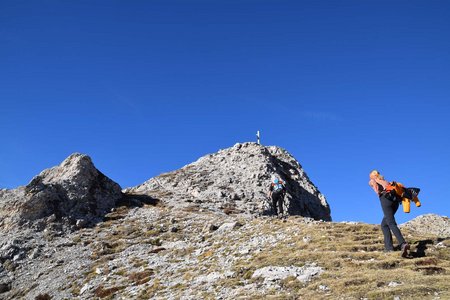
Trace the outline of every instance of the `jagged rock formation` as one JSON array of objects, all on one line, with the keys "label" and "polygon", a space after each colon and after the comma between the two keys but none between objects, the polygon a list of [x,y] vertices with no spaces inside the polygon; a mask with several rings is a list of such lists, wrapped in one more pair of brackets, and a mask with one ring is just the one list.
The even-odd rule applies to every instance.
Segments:
[{"label": "jagged rock formation", "polygon": [[126,189],[124,193],[143,194],[159,199],[168,206],[181,207],[194,204],[204,209],[211,210],[221,209],[226,212],[254,214],[259,214],[270,209],[267,194],[271,175],[276,174],[286,182],[287,190],[285,201],[289,215],[299,215],[329,221],[331,221],[330,208],[324,197],[310,180],[297,160],[285,150],[276,146],[265,147],[255,143],[242,143],[213,154],[206,155],[195,162],[175,171],[160,175],[136,187]]},{"label": "jagged rock formation", "polygon": [[58,166],[43,171],[31,180],[28,185],[12,190],[0,190],[0,228],[7,229],[13,226],[28,224],[39,230],[44,229],[47,225],[56,221],[58,225],[63,225],[67,228],[83,227],[91,225],[101,221],[104,215],[109,212],[122,197],[121,188],[118,184],[108,178],[95,168],[89,156],[76,153],[71,155]]},{"label": "jagged rock formation", "polygon": [[426,215],[421,215],[401,225],[401,227],[407,228],[424,234],[431,234],[442,237],[450,237],[450,218],[434,214],[424,214]]},{"label": "jagged rock formation", "polygon": [[[265,196],[270,175],[275,172],[288,183],[291,214],[296,211],[323,219],[330,214],[324,198],[307,178],[298,162],[282,149],[251,144],[240,144],[205,157],[177,171],[161,175],[123,194],[119,186],[96,170],[88,156],[73,154],[59,166],[42,172],[26,186],[13,190],[0,190],[0,240],[0,299],[196,299],[329,298],[333,299],[430,298],[449,299],[448,280],[450,275],[450,240],[444,236],[432,236],[433,229],[420,224],[426,232],[422,233],[404,228],[411,241],[411,259],[400,260],[399,253],[385,253],[379,226],[360,223],[336,223],[295,216],[282,220],[264,216],[254,218],[260,197]],[[59,230],[67,224],[75,222],[95,225],[75,230]],[[449,229],[448,218],[442,217],[442,221],[432,221],[433,226]],[[141,205],[139,203],[154,204],[156,195],[165,205]],[[235,212],[248,212],[224,214],[223,207]]]}]

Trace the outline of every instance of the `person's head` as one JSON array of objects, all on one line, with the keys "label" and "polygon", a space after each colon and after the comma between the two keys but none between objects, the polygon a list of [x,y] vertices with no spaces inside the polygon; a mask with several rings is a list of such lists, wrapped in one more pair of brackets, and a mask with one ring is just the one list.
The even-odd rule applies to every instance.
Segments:
[{"label": "person's head", "polygon": [[372,179],[376,178],[380,175],[378,171],[376,170],[372,170],[374,171],[371,171],[369,175],[370,179]]},{"label": "person's head", "polygon": [[273,183],[278,184],[279,183],[279,179],[275,177],[273,180]]},{"label": "person's head", "polygon": [[383,179],[385,178],[376,170],[372,170],[374,171],[371,171],[369,175],[370,179],[376,179],[374,178]]}]

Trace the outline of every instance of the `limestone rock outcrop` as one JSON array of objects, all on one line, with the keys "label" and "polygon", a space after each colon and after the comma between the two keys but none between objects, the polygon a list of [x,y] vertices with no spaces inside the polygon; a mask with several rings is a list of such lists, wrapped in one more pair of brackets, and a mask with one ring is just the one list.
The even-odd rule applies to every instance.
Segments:
[{"label": "limestone rock outcrop", "polygon": [[406,228],[425,234],[431,234],[442,237],[450,237],[450,218],[445,216],[441,216],[436,214],[425,214],[417,217],[399,226]]},{"label": "limestone rock outcrop", "polygon": [[286,209],[289,215],[299,215],[325,221],[331,221],[330,208],[324,196],[310,180],[297,160],[284,149],[273,146],[266,147],[255,143],[243,143],[205,156],[190,164],[178,170],[155,177],[138,186],[126,189],[125,193],[147,195],[159,199],[166,205],[172,207],[179,207],[197,205],[200,209],[213,210],[222,210],[228,213],[236,213],[253,214],[270,213],[270,206],[267,194],[270,183],[271,176],[276,175],[286,182],[287,192],[285,199]]},{"label": "limestone rock outcrop", "polygon": [[50,223],[56,222],[71,227],[85,227],[96,223],[102,220],[104,215],[109,212],[122,197],[121,187],[96,169],[90,157],[86,155],[76,153],[71,155],[58,166],[43,171],[32,179],[28,185],[11,190],[0,190],[0,227],[7,229],[12,226],[28,224],[39,230],[43,229]]}]

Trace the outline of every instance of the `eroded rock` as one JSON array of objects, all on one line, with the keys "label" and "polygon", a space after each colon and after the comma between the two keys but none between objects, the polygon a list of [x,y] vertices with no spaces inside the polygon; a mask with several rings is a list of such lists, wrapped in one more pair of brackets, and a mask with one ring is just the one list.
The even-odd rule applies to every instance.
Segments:
[{"label": "eroded rock", "polygon": [[217,211],[222,211],[227,214],[248,214],[255,215],[271,213],[270,202],[267,196],[271,176],[276,175],[286,182],[287,192],[285,199],[286,212],[291,215],[299,215],[319,220],[331,221],[330,208],[324,196],[309,179],[302,167],[294,157],[285,150],[274,146],[266,147],[253,143],[243,143],[205,156],[190,164],[178,170],[157,176],[138,186],[126,189],[126,193],[148,195],[162,200],[166,205],[177,208],[188,207],[190,203],[196,203],[202,209]]},{"label": "eroded rock", "polygon": [[121,189],[119,185],[108,178],[95,168],[90,158],[86,155],[76,153],[71,155],[58,166],[43,171],[31,180],[29,184],[14,190],[4,190],[0,192],[0,217],[4,220],[2,228],[7,229],[19,225],[31,226],[33,222],[36,230],[41,230],[56,222],[83,227],[94,224],[102,220],[104,215],[109,212],[122,197]]}]

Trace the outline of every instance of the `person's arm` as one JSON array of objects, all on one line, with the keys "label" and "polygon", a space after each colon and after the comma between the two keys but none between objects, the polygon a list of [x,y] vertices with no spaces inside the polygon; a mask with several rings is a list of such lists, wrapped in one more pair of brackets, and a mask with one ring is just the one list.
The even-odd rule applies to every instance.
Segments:
[{"label": "person's arm", "polygon": [[383,187],[383,189],[387,189],[385,188],[389,185],[389,181],[388,183],[385,179],[376,178],[371,179],[376,183],[377,183]]},{"label": "person's arm", "polygon": [[371,179],[369,182],[369,184],[375,192],[378,196],[379,194],[379,190],[378,185],[374,179]]}]

